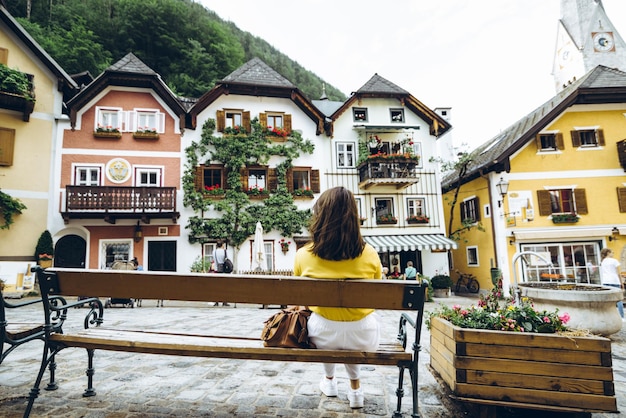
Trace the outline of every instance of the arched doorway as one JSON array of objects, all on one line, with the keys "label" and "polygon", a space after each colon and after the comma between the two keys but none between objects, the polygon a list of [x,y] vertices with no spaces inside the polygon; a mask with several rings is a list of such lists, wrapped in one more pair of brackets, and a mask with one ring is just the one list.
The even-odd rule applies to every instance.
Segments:
[{"label": "arched doorway", "polygon": [[54,267],[80,268],[85,268],[86,250],[86,241],[81,237],[77,235],[66,235],[58,240],[55,247],[54,258]]}]

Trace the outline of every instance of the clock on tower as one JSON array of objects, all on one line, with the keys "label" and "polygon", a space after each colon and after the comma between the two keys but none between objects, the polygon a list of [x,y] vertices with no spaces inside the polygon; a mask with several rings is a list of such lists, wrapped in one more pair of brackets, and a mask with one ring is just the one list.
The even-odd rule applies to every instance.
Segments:
[{"label": "clock on tower", "polygon": [[615,44],[612,32],[593,32],[592,36],[594,51],[599,52],[615,52]]}]

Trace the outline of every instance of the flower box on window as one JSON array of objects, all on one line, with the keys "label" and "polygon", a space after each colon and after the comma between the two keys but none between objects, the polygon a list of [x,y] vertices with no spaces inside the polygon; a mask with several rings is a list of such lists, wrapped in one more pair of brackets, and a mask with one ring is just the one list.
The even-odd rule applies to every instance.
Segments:
[{"label": "flower box on window", "polygon": [[204,186],[203,193],[205,197],[211,199],[215,200],[219,200],[223,199],[225,194],[225,190],[218,185],[214,185],[212,186]]},{"label": "flower box on window", "polygon": [[552,217],[552,222],[556,224],[571,223],[577,223],[580,219],[578,215],[574,213],[569,213],[565,214],[553,214]]},{"label": "flower box on window", "polygon": [[94,137],[99,138],[109,138],[118,139],[122,136],[121,132],[117,131],[98,131],[98,130],[93,133]]},{"label": "flower box on window", "polygon": [[429,223],[429,217],[428,217],[424,215],[412,215],[408,217],[407,216],[406,220],[408,224],[425,224]]},{"label": "flower box on window", "polygon": [[264,199],[268,197],[269,197],[269,192],[267,189],[256,187],[251,187],[246,190],[243,191],[252,199]]},{"label": "flower box on window", "polygon": [[397,224],[398,221],[397,218],[389,215],[384,215],[376,218],[376,223],[380,225],[383,224]]},{"label": "flower box on window", "polygon": [[294,197],[299,198],[311,198],[315,197],[313,191],[309,188],[305,188],[307,189],[295,189],[292,193]]},{"label": "flower box on window", "polygon": [[138,131],[133,133],[133,137],[136,139],[159,139],[159,135],[157,132],[153,131]]}]

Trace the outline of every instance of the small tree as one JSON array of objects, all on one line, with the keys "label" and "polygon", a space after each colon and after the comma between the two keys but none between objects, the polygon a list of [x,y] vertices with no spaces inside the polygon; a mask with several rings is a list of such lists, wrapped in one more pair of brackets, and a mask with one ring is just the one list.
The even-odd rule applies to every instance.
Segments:
[{"label": "small tree", "polygon": [[40,236],[37,243],[35,253],[35,258],[38,259],[42,258],[41,256],[45,254],[51,258],[54,252],[53,247],[53,240],[51,234],[48,230],[45,230]]}]

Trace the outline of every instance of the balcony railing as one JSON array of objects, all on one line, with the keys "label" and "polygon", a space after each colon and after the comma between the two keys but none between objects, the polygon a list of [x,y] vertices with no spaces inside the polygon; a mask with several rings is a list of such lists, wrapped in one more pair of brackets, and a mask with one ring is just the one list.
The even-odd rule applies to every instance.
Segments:
[{"label": "balcony railing", "polygon": [[368,189],[374,186],[394,186],[399,189],[405,188],[420,181],[417,171],[417,161],[411,158],[395,157],[393,158],[370,158],[363,162],[357,167],[359,172],[359,187],[363,189]]},{"label": "balcony railing", "polygon": [[110,223],[115,223],[116,219],[141,219],[148,224],[151,218],[170,218],[175,222],[180,215],[176,210],[176,187],[128,187],[106,186],[66,186],[65,207],[61,212],[66,223],[69,219],[90,218],[94,219],[101,218]]}]

